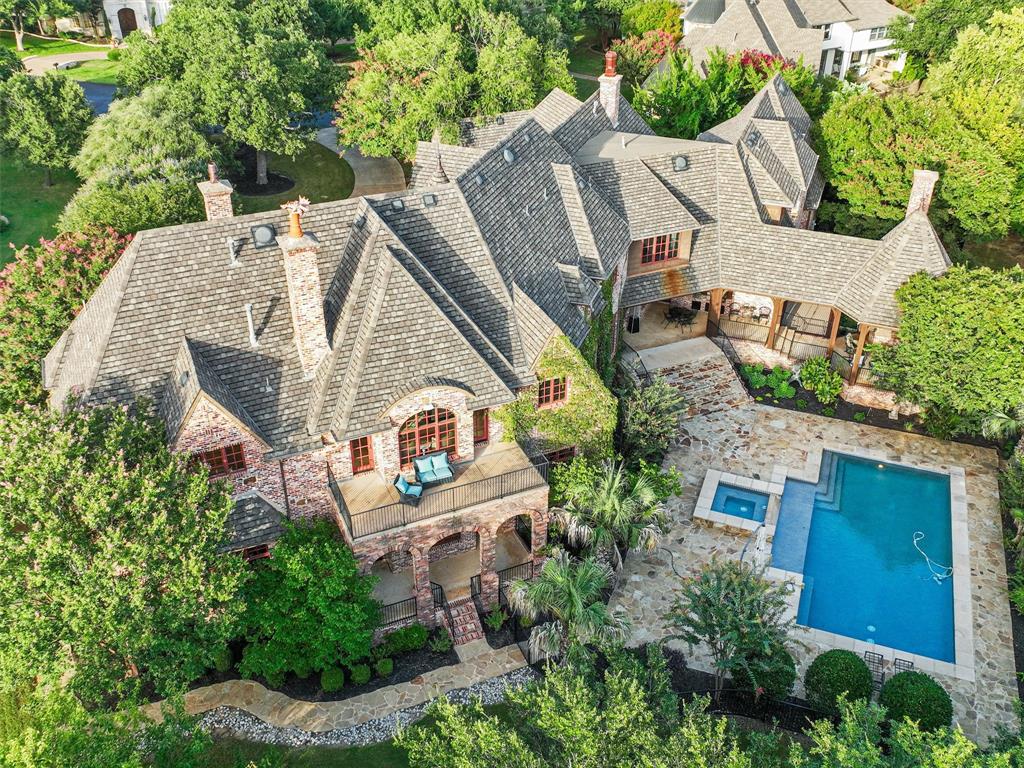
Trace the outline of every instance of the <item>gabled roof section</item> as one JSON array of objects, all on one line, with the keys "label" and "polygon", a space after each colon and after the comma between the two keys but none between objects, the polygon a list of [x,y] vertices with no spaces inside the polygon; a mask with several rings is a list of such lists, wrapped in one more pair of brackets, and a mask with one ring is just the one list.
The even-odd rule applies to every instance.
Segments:
[{"label": "gabled roof section", "polygon": [[628,223],[631,240],[636,241],[652,236],[696,229],[700,226],[696,220],[655,175],[639,158],[596,162],[586,166],[586,173],[595,185],[602,190],[615,210]]},{"label": "gabled roof section", "polygon": [[224,544],[219,547],[218,551],[223,552],[237,551],[251,547],[274,543],[284,533],[283,522],[284,516],[278,508],[257,491],[251,491],[237,498],[231,511],[228,515],[225,527],[227,538]]},{"label": "gabled roof section", "polygon": [[579,267],[566,264],[558,264],[563,279],[566,292],[570,302],[576,305],[588,307],[593,310],[600,294],[597,285],[583,274]]},{"label": "gabled roof section", "polygon": [[584,175],[570,164],[552,163],[552,170],[572,231],[580,258],[580,265],[587,274],[596,279],[604,279],[610,275],[615,266],[629,247],[631,240],[628,224]]},{"label": "gabled roof section", "polygon": [[569,119],[583,105],[578,99],[559,88],[553,88],[532,111],[533,117],[542,128],[549,133],[552,133]]},{"label": "gabled roof section", "polygon": [[723,13],[725,9],[725,0],[696,0],[689,8],[684,15],[685,20],[692,24],[710,25],[716,23]]},{"label": "gabled roof section", "polygon": [[460,145],[485,150],[491,148],[502,140],[513,130],[532,116],[531,111],[525,110],[502,113],[493,117],[468,118],[460,121]]},{"label": "gabled roof section", "polygon": [[467,169],[483,155],[484,150],[479,148],[448,145],[437,142],[427,142],[419,141],[417,144],[416,157],[408,189],[423,189],[448,183]]},{"label": "gabled roof section", "polygon": [[187,420],[198,398],[204,395],[269,448],[270,441],[223,381],[202,353],[199,344],[183,338],[173,365],[170,370],[160,403],[160,413],[166,424],[169,437],[173,440]]},{"label": "gabled roof section", "polygon": [[570,154],[574,154],[590,139],[603,131],[614,130],[630,133],[653,135],[653,131],[620,93],[619,100],[619,126],[613,126],[599,100],[599,90],[579,106],[575,113],[555,129],[550,135]]},{"label": "gabled roof section", "polygon": [[913,274],[923,271],[934,276],[944,273],[951,263],[947,253],[925,213],[919,210],[911,214],[884,237],[873,256],[860,267],[840,290],[835,304],[862,322],[891,326],[897,326],[899,313],[894,293]]},{"label": "gabled roof section", "polygon": [[794,5],[805,21],[806,26],[820,26],[824,24],[853,20],[854,15],[842,0],[796,0]]}]

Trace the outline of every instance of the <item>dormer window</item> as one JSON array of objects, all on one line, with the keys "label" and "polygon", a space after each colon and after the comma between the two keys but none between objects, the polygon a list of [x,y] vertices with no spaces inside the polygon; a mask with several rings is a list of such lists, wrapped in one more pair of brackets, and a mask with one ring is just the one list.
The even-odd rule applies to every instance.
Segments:
[{"label": "dormer window", "polygon": [[641,248],[641,264],[645,265],[663,262],[679,256],[679,233],[674,233],[669,235],[661,235],[644,239]]}]

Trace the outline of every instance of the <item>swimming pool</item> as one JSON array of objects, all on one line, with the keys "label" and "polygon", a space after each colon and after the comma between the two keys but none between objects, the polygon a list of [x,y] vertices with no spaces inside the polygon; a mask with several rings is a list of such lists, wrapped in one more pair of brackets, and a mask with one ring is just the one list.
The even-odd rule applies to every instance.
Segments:
[{"label": "swimming pool", "polygon": [[954,662],[953,576],[942,577],[953,562],[949,476],[826,451],[815,493],[803,567],[804,581],[797,623],[895,649],[949,662]]},{"label": "swimming pool", "polygon": [[730,515],[760,522],[764,522],[769,499],[768,494],[741,488],[723,483],[719,483],[711,505],[712,510]]}]

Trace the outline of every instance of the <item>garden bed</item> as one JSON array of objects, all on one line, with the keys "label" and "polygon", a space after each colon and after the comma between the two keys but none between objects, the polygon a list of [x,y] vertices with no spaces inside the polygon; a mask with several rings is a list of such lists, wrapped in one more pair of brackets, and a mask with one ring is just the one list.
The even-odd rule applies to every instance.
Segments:
[{"label": "garden bed", "polygon": [[517,620],[516,616],[506,620],[500,629],[496,631],[491,628],[481,615],[481,624],[483,628],[485,638],[491,648],[496,649],[505,647],[515,642],[515,638],[513,630],[513,622]]}]

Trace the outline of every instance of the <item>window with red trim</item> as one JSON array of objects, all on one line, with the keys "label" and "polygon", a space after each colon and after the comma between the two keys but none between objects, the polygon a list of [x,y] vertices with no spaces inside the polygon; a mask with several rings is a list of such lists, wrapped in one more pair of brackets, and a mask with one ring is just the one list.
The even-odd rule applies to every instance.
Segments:
[{"label": "window with red trim", "polygon": [[678,257],[679,234],[675,233],[668,235],[663,235],[647,238],[642,241],[641,258],[641,264],[648,264],[661,262]]},{"label": "window with red trim", "polygon": [[551,464],[559,464],[566,463],[572,460],[576,454],[576,450],[575,446],[570,446],[546,453],[545,456],[546,460]]},{"label": "window with red trim", "polygon": [[489,438],[489,413],[487,409],[481,409],[473,412],[474,443],[480,443],[487,442]]},{"label": "window with red trim", "polygon": [[567,380],[564,376],[540,381],[538,388],[538,405],[543,406],[565,401],[567,394]]},{"label": "window with red trim", "polygon": [[352,464],[352,473],[356,474],[368,471],[374,468],[373,454],[371,440],[370,436],[366,436],[350,441],[350,448]]},{"label": "window with red trim", "polygon": [[270,548],[268,544],[263,544],[242,549],[240,553],[243,559],[249,562],[270,557]]},{"label": "window with red trim", "polygon": [[246,470],[246,465],[243,447],[241,444],[235,444],[204,451],[199,453],[198,458],[208,466],[211,477],[219,477]]},{"label": "window with red trim", "polygon": [[457,423],[454,414],[446,409],[434,408],[417,414],[409,418],[400,428],[398,437],[399,443],[400,463],[402,467],[408,467],[416,456],[443,450],[455,455],[457,444]]}]

